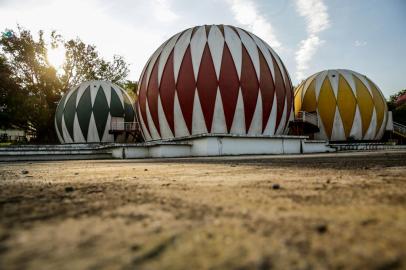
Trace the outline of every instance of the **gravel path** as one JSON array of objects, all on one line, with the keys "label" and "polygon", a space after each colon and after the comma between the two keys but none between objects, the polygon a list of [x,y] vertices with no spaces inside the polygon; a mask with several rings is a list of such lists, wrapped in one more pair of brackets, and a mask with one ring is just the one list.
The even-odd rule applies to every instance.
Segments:
[{"label": "gravel path", "polygon": [[277,269],[406,269],[406,152],[396,151],[273,157],[243,157],[151,160],[123,160],[0,163],[0,269]]}]

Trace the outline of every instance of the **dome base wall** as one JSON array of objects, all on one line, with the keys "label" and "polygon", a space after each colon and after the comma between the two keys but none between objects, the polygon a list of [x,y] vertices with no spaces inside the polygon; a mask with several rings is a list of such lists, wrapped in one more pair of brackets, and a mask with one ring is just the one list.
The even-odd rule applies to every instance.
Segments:
[{"label": "dome base wall", "polygon": [[334,152],[335,150],[329,147],[326,141],[307,140],[307,136],[243,136],[223,134],[221,135],[200,135],[171,140],[152,142],[138,145],[118,147],[112,150],[112,154],[114,158],[151,158],[174,157],[198,157],[221,156],[258,155],[273,155],[292,154],[313,153]]}]

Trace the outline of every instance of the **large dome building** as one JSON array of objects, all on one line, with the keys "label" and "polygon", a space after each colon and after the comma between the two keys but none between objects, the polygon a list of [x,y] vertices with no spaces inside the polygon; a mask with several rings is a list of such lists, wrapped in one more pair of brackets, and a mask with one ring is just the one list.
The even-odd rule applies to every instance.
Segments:
[{"label": "large dome building", "polygon": [[295,114],[298,115],[300,111],[303,111],[317,114],[320,132],[315,134],[315,138],[333,141],[358,140],[378,140],[382,138],[386,125],[388,117],[388,112],[386,102],[382,93],[377,86],[366,76],[350,70],[338,69],[336,70],[327,70],[314,74],[300,84],[295,91]]},{"label": "large dome building", "polygon": [[133,106],[133,102],[126,92],[118,86],[110,82],[104,81],[87,81],[69,90],[62,98],[57,107],[55,118],[55,126],[58,137],[61,143],[88,143],[113,142],[118,139],[110,132],[113,117],[122,123],[127,122],[134,122],[135,118],[135,114]]},{"label": "large dome building", "polygon": [[145,141],[186,137],[201,134],[232,134],[254,136],[286,134],[289,120],[293,118],[293,95],[291,82],[288,72],[279,57],[268,44],[253,34],[237,27],[222,25],[205,25],[187,29],[175,35],[165,42],[155,51],[146,64],[139,80],[139,98],[136,105],[137,113]]}]

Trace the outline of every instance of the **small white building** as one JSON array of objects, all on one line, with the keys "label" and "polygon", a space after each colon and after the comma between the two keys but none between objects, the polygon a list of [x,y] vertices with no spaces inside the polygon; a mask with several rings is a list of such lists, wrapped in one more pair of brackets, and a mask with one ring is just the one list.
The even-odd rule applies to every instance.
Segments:
[{"label": "small white building", "polygon": [[29,141],[29,139],[26,132],[24,130],[18,129],[0,129],[0,141],[5,141],[10,142],[8,141],[16,142],[25,141]]}]

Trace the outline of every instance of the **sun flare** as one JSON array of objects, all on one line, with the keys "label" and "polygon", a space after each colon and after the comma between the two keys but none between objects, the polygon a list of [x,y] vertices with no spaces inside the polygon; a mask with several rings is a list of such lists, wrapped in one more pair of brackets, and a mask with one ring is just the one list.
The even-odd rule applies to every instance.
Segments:
[{"label": "sun flare", "polygon": [[48,50],[48,60],[51,65],[58,71],[62,69],[63,64],[65,60],[65,49],[60,47],[56,47],[58,48],[52,48]]}]

